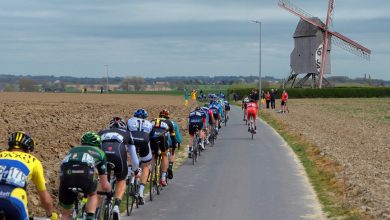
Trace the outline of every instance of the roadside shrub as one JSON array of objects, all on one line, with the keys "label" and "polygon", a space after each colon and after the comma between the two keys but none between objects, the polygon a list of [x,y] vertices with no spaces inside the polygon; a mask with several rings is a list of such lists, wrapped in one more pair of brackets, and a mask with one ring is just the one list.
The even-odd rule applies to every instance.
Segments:
[{"label": "roadside shrub", "polygon": [[[359,98],[382,97],[390,97],[390,87],[344,87],[346,88],[340,87],[335,88],[325,88],[321,89],[301,88],[289,88],[285,90],[289,93],[289,98]],[[249,94],[252,89],[250,88],[245,88],[241,89],[229,89],[228,92],[230,94],[237,93],[241,98]],[[282,92],[282,89],[278,89],[278,95],[280,96]],[[270,89],[264,90],[269,91]]]}]

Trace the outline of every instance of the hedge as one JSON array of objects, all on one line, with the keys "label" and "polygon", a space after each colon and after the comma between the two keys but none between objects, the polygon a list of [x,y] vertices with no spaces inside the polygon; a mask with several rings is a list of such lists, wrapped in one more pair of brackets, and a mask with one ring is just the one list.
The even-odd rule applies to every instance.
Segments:
[{"label": "hedge", "polygon": [[[335,88],[325,88],[321,89],[301,88],[290,88],[286,89],[287,93],[289,94],[289,98],[360,98],[383,97],[390,97],[390,87],[344,87],[346,88],[340,87]],[[228,93],[230,96],[235,93],[239,95],[240,98],[250,94],[252,88],[243,88],[241,89],[229,89]],[[281,95],[282,89],[278,89],[278,97]],[[267,89],[267,91],[271,89]]]}]

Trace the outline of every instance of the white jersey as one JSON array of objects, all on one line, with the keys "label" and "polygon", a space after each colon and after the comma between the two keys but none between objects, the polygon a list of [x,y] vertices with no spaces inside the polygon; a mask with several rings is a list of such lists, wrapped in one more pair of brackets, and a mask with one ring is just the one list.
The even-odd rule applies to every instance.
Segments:
[{"label": "white jersey", "polygon": [[128,130],[132,132],[139,131],[144,132],[149,134],[151,131],[153,127],[150,121],[141,118],[133,117],[134,118],[130,118],[127,123],[128,127]]}]

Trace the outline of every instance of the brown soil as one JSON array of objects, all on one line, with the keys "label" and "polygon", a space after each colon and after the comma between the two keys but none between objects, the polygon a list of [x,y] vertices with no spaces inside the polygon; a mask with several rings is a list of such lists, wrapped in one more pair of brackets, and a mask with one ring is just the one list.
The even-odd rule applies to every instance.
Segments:
[{"label": "brown soil", "polygon": [[321,154],[334,161],[343,168],[336,173],[338,179],[345,184],[346,201],[351,207],[355,207],[374,219],[390,219],[390,168],[390,98],[385,99],[311,99],[289,100],[289,107],[290,113],[283,114],[273,113],[273,115],[284,122],[290,131],[302,136],[319,147]]},{"label": "brown soil", "polygon": [[[119,95],[97,94],[66,94],[44,93],[0,93],[0,100],[1,104],[0,109],[0,145],[4,149],[7,144],[7,137],[10,132],[21,130],[29,132],[34,138],[38,144],[34,153],[43,163],[44,169],[49,191],[54,197],[55,207],[57,207],[57,200],[59,180],[59,168],[60,162],[70,148],[70,144],[75,145],[79,143],[79,139],[82,134],[87,131],[97,131],[106,127],[111,117],[118,116],[127,118],[132,116],[133,112],[138,108],[145,108],[148,112],[150,118],[158,116],[158,112],[165,108],[170,110],[172,118],[179,123],[182,131],[182,135],[186,135],[186,119],[190,108],[184,107],[182,98],[177,96],[139,95]],[[32,214],[39,215],[43,214],[43,209],[39,208],[39,202],[32,183],[29,187],[29,209]]]}]

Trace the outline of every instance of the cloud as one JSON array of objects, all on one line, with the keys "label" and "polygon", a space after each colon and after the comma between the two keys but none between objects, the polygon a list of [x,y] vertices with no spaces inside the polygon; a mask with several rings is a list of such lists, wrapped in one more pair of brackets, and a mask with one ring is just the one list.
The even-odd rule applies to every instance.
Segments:
[{"label": "cloud", "polygon": [[[208,75],[217,73],[236,74],[257,74],[258,56],[258,26],[248,21],[252,19],[261,19],[263,23],[262,41],[263,53],[263,67],[266,74],[281,77],[289,72],[289,58],[293,45],[292,35],[298,21],[297,17],[277,6],[277,1],[242,0],[218,0],[114,1],[92,0],[69,1],[43,0],[39,1],[19,0],[7,1],[3,0],[0,12],[0,50],[2,73],[63,74],[81,75],[92,74],[102,71],[104,64],[108,63],[115,74],[162,74],[166,75],[185,74],[199,74]],[[346,70],[360,74],[368,68],[386,78],[386,63],[389,58],[390,46],[388,42],[389,32],[385,27],[389,26],[390,20],[388,12],[390,2],[382,0],[375,3],[364,1],[345,0],[336,2],[335,20],[333,29],[372,49],[374,54],[370,65],[339,49],[335,50],[332,61],[335,72],[342,72]],[[312,14],[324,18],[326,11],[327,1],[295,0],[293,2]]]}]

